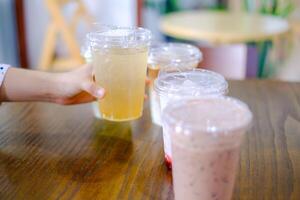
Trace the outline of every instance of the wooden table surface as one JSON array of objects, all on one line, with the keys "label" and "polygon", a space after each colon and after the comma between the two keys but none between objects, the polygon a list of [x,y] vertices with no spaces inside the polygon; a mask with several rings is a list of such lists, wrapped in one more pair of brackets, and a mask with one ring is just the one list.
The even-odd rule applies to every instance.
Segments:
[{"label": "wooden table surface", "polygon": [[[146,102],[144,115],[140,120],[129,123],[113,123],[94,119],[90,104],[85,105],[65,107],[51,104],[33,103],[11,103],[3,104],[0,109],[0,199],[32,199],[36,200],[53,199],[130,199],[173,199],[171,173],[164,167],[162,134],[161,128],[151,123],[148,102]],[[236,81],[230,82],[230,95],[237,97],[248,103],[254,114],[254,123],[252,129],[248,132],[241,151],[241,160],[233,199],[246,199],[253,200],[300,199],[300,84],[269,81],[252,81]]]},{"label": "wooden table surface", "polygon": [[250,42],[254,42],[272,39],[288,31],[289,25],[287,21],[281,18],[269,15],[251,14],[244,13],[224,12],[196,10],[197,11],[187,11],[175,12],[162,17],[160,25],[160,29],[165,34],[177,38],[186,40],[203,41],[214,44],[243,43]]}]

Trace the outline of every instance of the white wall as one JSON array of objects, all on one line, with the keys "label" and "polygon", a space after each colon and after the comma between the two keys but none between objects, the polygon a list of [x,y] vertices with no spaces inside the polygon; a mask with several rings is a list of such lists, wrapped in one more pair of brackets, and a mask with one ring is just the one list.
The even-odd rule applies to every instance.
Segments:
[{"label": "white wall", "polygon": [[[37,66],[41,53],[47,25],[49,21],[49,15],[43,0],[25,0],[25,14],[26,22],[27,42],[28,54],[30,66],[35,67]],[[84,0],[87,7],[91,13],[95,17],[96,21],[101,23],[108,24],[124,26],[132,26],[136,25],[136,0]],[[74,6],[70,5],[64,10],[64,15],[69,16],[72,12]],[[62,44],[58,46],[61,51],[63,45]]]},{"label": "white wall", "polygon": [[0,3],[0,63],[6,63],[16,67],[19,66],[19,56],[17,40],[17,29],[15,21],[15,13],[14,4],[12,1],[8,0],[1,0]]}]

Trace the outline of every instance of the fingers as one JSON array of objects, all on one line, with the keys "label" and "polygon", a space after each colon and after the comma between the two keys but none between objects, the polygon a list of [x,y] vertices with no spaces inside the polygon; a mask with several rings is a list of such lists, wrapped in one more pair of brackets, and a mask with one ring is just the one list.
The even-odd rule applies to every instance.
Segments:
[{"label": "fingers", "polygon": [[149,85],[151,83],[151,79],[150,78],[146,76],[146,81],[145,79],[146,85]]},{"label": "fingers", "polygon": [[148,100],[148,95],[146,94],[144,94],[144,100]]},{"label": "fingers", "polygon": [[80,93],[80,94],[76,96],[71,99],[70,100],[68,103],[69,104],[76,104],[87,103],[92,102],[97,100],[96,98],[85,92],[84,92]]},{"label": "fingers", "polygon": [[71,98],[63,99],[57,99],[53,102],[55,103],[63,105],[66,105],[79,104],[92,102],[97,100],[93,95],[92,97],[89,93],[83,92]]},{"label": "fingers", "polygon": [[99,99],[103,98],[105,96],[105,92],[104,88],[101,87],[96,84],[95,82],[91,81],[86,81],[82,83],[82,90],[83,90],[95,97]]}]

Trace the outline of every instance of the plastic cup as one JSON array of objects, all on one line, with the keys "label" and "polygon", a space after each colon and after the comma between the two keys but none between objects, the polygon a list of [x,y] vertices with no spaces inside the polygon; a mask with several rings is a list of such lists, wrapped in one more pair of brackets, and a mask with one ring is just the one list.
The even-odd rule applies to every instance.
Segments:
[{"label": "plastic cup", "polygon": [[101,27],[97,27],[97,31],[92,32],[88,34],[92,55],[92,62],[94,67],[96,83],[106,89],[106,95],[104,99],[99,100],[99,110],[103,119],[114,121],[127,121],[136,119],[142,116],[144,96],[148,54],[148,48],[151,36],[151,34],[149,30],[141,28],[117,27],[109,26],[105,26]]},{"label": "plastic cup", "polygon": [[156,79],[160,70],[165,70],[169,69],[178,70],[188,70],[197,67],[199,63],[202,59],[202,54],[199,49],[195,46],[183,43],[159,43],[151,45],[148,61],[148,77],[153,80]]},{"label": "plastic cup", "polygon": [[[149,77],[152,83],[157,78],[159,71],[183,71],[190,70],[197,67],[199,63],[202,59],[202,54],[198,48],[194,46],[188,44],[180,43],[159,43],[157,44],[151,45],[148,61],[148,79]],[[159,98],[157,95],[155,90],[153,90],[153,84],[150,84],[149,90],[150,102],[151,114],[152,122],[157,125],[161,125],[160,107],[159,102]]]},{"label": "plastic cup", "polygon": [[[81,48],[81,54],[87,64],[90,63],[92,63],[92,53],[89,43],[90,42],[86,39],[84,42],[84,43]],[[92,102],[92,107],[94,114],[95,117],[101,119],[101,114],[98,107],[98,102],[96,101],[94,102]]]},{"label": "plastic cup", "polygon": [[[214,72],[206,70],[200,69],[194,69],[189,71],[179,72],[164,72],[159,74],[159,76],[154,83],[154,89],[159,97],[160,101],[160,111],[162,112],[168,103],[172,100],[196,97],[200,98],[216,96],[222,96],[226,94],[228,90],[228,84],[223,76]],[[171,149],[171,144],[169,132],[163,131],[164,147],[166,166],[171,169],[172,160]]]},{"label": "plastic cup", "polygon": [[193,99],[178,101],[168,105],[164,111],[163,116],[163,129],[171,134],[173,159],[173,167],[172,171],[175,196],[175,200],[183,200],[214,199],[231,200],[239,158],[242,139],[252,120],[252,115],[246,104],[236,99],[228,97],[215,97],[213,98]]}]

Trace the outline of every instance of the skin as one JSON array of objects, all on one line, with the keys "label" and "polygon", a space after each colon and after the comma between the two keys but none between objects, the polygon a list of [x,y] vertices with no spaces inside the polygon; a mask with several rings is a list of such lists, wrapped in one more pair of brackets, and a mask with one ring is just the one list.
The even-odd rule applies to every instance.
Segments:
[{"label": "skin", "polygon": [[51,102],[64,105],[79,104],[93,101],[97,98],[100,99],[105,96],[105,90],[99,86],[97,86],[93,80],[93,70],[91,65],[85,65],[71,71],[60,73],[53,73],[30,70],[26,70],[18,68],[9,68],[0,89],[0,102],[11,102],[34,101]]}]

